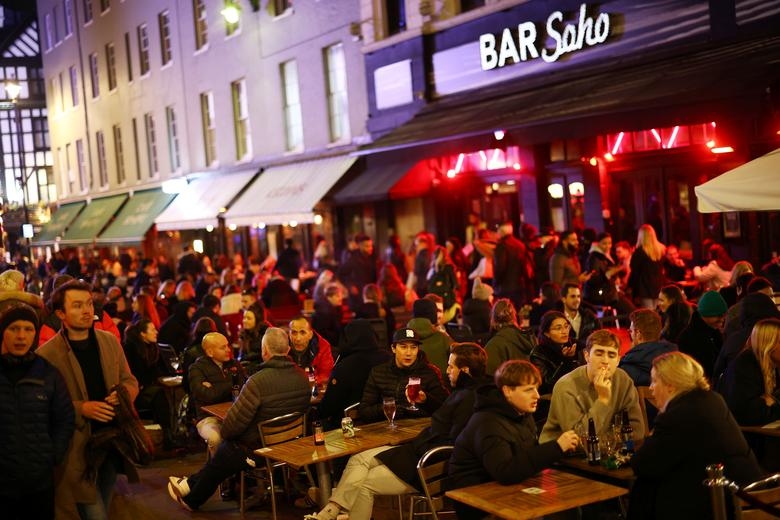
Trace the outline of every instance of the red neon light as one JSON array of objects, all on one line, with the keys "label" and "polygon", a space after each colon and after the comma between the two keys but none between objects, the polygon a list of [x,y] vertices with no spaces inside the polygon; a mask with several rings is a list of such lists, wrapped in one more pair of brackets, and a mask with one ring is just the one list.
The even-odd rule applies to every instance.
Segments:
[{"label": "red neon light", "polygon": [[603,155],[604,159],[610,162],[614,161],[615,158],[613,154],[608,152]]},{"label": "red neon light", "polygon": [[679,126],[675,126],[673,129],[672,134],[666,146],[666,148],[672,148],[676,140],[679,130]]},{"label": "red neon light", "polygon": [[663,146],[660,134],[659,133],[654,127],[652,130],[651,128],[651,132],[657,141],[659,145]]},{"label": "red neon light", "polygon": [[735,150],[732,147],[728,146],[723,146],[721,147],[712,147],[710,151],[715,154],[731,153]]},{"label": "red neon light", "polygon": [[711,149],[715,146],[715,142],[714,140],[710,140],[706,142],[706,146]]},{"label": "red neon light", "polygon": [[520,163],[514,163],[513,165],[513,169],[516,170],[520,170],[521,168],[521,167]]},{"label": "red neon light", "polygon": [[597,166],[598,162],[598,159],[595,157],[591,157],[589,160],[589,164],[594,167]]},{"label": "red neon light", "polygon": [[463,164],[464,158],[465,157],[463,153],[460,153],[456,162],[456,165],[454,170],[456,174],[460,172]]},{"label": "red neon light", "polygon": [[447,171],[447,177],[451,179],[456,177],[457,173],[459,173],[455,170],[451,169]]},{"label": "red neon light", "polygon": [[501,150],[494,148],[492,156],[490,160],[487,165],[487,170],[500,169],[506,167],[505,161],[501,161],[500,154]]},{"label": "red neon light", "polygon": [[614,146],[611,152],[611,156],[617,154],[619,150],[623,139],[625,134],[626,133],[621,131],[619,134]]}]

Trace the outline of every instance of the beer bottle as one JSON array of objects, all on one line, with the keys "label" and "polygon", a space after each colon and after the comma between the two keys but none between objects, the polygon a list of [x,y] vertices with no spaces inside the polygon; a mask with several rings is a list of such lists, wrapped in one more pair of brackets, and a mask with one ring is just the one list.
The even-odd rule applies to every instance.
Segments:
[{"label": "beer bottle", "polygon": [[593,465],[598,465],[601,461],[601,456],[599,442],[599,438],[596,432],[595,424],[593,418],[589,418],[588,423],[587,450],[587,456],[588,464]]},{"label": "beer bottle", "polygon": [[626,455],[633,455],[635,450],[633,435],[633,429],[630,422],[628,410],[623,410],[622,415],[621,438],[623,446],[622,446]]}]

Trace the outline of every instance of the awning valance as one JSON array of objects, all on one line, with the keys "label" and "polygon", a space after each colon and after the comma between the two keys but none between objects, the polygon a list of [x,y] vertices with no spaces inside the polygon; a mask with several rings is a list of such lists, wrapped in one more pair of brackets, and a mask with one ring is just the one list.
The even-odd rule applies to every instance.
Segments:
[{"label": "awning valance", "polygon": [[155,220],[158,230],[164,231],[171,230],[201,229],[210,225],[216,228],[218,215],[225,209],[236,196],[251,180],[257,174],[256,169],[235,173],[222,173],[194,178],[176,198]]},{"label": "awning valance", "polygon": [[379,201],[389,198],[393,189],[397,186],[403,191],[404,178],[416,164],[417,160],[412,159],[395,162],[387,161],[372,165],[370,161],[365,170],[333,195],[333,201],[337,204],[350,204]]},{"label": "awning valance", "polygon": [[703,213],[742,211],[780,210],[780,148],[763,156],[742,165],[718,176],[703,184],[695,187],[695,191],[698,201],[698,212]]},{"label": "awning valance", "polygon": [[132,195],[114,220],[96,240],[96,244],[129,243],[140,243],[158,215],[173,199],[175,195],[165,193],[158,189],[136,192]]},{"label": "awning valance", "polygon": [[312,222],[314,217],[313,208],[328,192],[355,161],[355,157],[343,155],[334,157],[312,160],[286,165],[268,168],[254,181],[225,214],[226,224],[245,225],[252,225],[260,223],[271,224],[281,224],[293,221],[304,223]]},{"label": "awning valance", "polygon": [[59,244],[68,245],[76,245],[89,244],[93,243],[102,230],[116,213],[127,198],[127,194],[123,194],[97,199],[93,199],[79,215],[77,219],[71,224]]},{"label": "awning valance", "polygon": [[43,228],[40,234],[32,238],[32,243],[36,245],[49,245],[54,243],[58,236],[62,237],[68,227],[76,218],[79,213],[86,204],[86,200],[62,205],[55,211],[50,220]]}]

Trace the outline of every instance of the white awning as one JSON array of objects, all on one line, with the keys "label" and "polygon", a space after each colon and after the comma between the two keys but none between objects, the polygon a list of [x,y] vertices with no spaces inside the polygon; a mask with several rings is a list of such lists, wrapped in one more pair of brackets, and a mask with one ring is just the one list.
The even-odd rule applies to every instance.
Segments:
[{"label": "white awning", "polygon": [[703,213],[744,211],[759,211],[780,210],[780,153],[780,148],[720,175],[701,185],[695,187],[695,191],[698,201],[698,212]]},{"label": "white awning", "polygon": [[236,173],[223,173],[194,178],[187,186],[155,220],[158,231],[174,230],[201,229],[209,225],[217,227],[217,218],[220,213],[250,181],[258,170],[250,170]]},{"label": "white awning", "polygon": [[355,161],[355,157],[342,155],[334,157],[307,161],[275,167],[267,168],[260,176],[241,196],[224,215],[226,224],[244,226],[260,224],[282,224],[294,221],[301,223],[309,223],[314,221],[313,208],[328,192]]}]

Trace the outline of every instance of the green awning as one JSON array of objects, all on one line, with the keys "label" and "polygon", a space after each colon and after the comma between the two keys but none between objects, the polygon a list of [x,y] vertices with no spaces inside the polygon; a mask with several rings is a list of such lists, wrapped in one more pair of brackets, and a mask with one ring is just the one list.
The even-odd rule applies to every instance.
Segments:
[{"label": "green awning", "polygon": [[167,194],[158,189],[135,192],[120,211],[115,219],[99,237],[96,241],[97,244],[134,243],[140,243],[149,229],[153,224],[155,219],[170,203],[175,198],[176,194]]},{"label": "green awning", "polygon": [[127,198],[126,194],[113,196],[92,200],[68,229],[60,243],[63,245],[77,245],[92,244],[101,231],[109,222],[123,203]]},{"label": "green awning", "polygon": [[36,245],[48,245],[53,244],[58,236],[61,237],[85,205],[85,201],[71,203],[62,205],[52,216],[50,221],[45,225],[40,233],[32,238],[32,243]]}]

